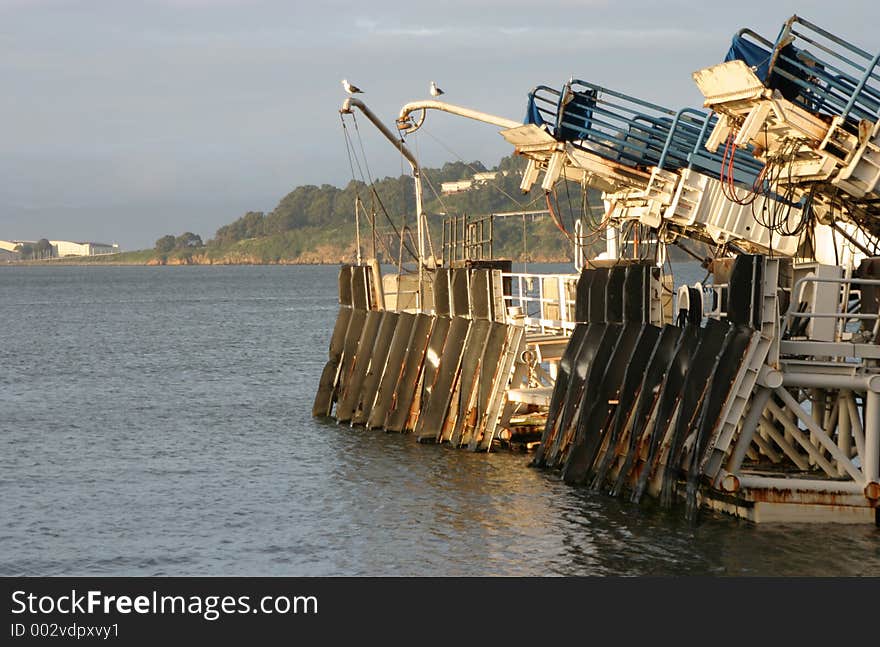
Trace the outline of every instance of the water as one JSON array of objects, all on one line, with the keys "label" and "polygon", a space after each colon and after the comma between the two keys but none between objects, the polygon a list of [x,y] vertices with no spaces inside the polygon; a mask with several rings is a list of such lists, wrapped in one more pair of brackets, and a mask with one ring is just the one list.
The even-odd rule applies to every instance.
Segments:
[{"label": "water", "polygon": [[[336,267],[5,267],[0,275],[0,575],[594,575],[715,574],[738,575],[880,575],[880,531],[874,527],[758,526],[707,512],[695,528],[684,522],[682,510],[663,511],[650,504],[641,506],[562,484],[556,475],[526,468],[526,455],[500,452],[488,456],[415,443],[411,437],[352,429],[309,417],[336,312]],[[702,272],[692,266],[687,280],[701,280]]]}]

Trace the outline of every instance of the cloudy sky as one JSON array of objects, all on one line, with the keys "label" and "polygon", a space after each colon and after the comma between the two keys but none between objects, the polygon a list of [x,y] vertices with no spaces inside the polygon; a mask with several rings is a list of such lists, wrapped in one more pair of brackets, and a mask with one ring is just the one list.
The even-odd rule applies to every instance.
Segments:
[{"label": "cloudy sky", "polygon": [[[346,77],[365,90],[364,100],[390,124],[404,102],[427,97],[428,82],[436,79],[449,101],[515,119],[523,117],[527,92],[536,84],[560,85],[572,75],[675,108],[702,102],[690,72],[721,61],[733,32],[746,25],[773,39],[783,21],[795,12],[866,49],[876,51],[880,8],[875,0],[737,2],[590,0],[435,0],[429,3],[373,0],[359,2],[278,0],[0,0],[0,238],[69,238],[118,242],[126,249],[149,247],[160,235],[191,230],[206,238],[248,209],[271,210],[284,194],[299,184],[346,184],[351,178],[338,112],[343,96],[340,80]],[[461,158],[492,164],[511,151],[492,127],[432,113],[417,144],[425,166]],[[401,160],[365,125],[360,130],[373,175],[399,175]]]}]

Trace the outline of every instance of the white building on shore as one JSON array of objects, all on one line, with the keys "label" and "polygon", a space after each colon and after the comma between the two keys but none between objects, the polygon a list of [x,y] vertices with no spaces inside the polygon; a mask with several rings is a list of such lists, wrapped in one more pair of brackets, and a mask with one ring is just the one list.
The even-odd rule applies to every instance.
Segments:
[{"label": "white building on shore", "polygon": [[16,247],[26,241],[18,241],[4,240],[0,240],[0,250],[11,252],[15,251]]},{"label": "white building on shore", "polygon": [[120,253],[119,244],[110,244],[95,242],[81,242],[50,240],[50,244],[55,248],[55,253],[56,257],[72,256],[91,256]]},{"label": "white building on shore", "polygon": [[[121,251],[117,243],[110,244],[95,242],[80,242],[56,240],[50,240],[53,250],[54,257],[75,256],[93,256],[119,253]],[[36,246],[38,241],[20,240],[0,240],[0,251],[5,252],[2,256],[8,261],[14,253],[18,257],[16,250],[20,246],[25,245]]]},{"label": "white building on shore", "polygon": [[466,179],[441,183],[441,194],[448,195],[464,192],[485,185],[494,180],[498,177],[499,173],[503,176],[508,176],[508,171],[487,171],[474,174],[471,179]]}]

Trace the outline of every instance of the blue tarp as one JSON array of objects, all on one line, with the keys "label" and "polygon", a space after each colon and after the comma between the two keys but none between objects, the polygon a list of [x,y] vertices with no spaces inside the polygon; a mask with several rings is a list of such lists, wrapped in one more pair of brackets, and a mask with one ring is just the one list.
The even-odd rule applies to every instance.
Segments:
[{"label": "blue tarp", "polygon": [[559,114],[563,116],[559,121],[555,135],[557,139],[564,141],[571,141],[583,138],[584,131],[590,130],[596,98],[596,90],[591,89],[584,91],[576,92],[569,94],[563,93],[561,97],[567,97],[567,103],[559,109]]},{"label": "blue tarp", "polygon": [[530,93],[528,103],[526,116],[523,123],[526,124],[532,124],[540,126],[545,123],[537,106],[534,93]]},{"label": "blue tarp", "polygon": [[801,70],[787,62],[786,57],[794,60],[799,50],[790,44],[784,46],[781,50],[775,67],[800,80],[800,84],[775,72],[771,73],[768,81],[769,64],[772,57],[772,52],[759,45],[747,40],[742,35],[735,35],[724,61],[741,60],[754,69],[756,75],[766,87],[778,90],[787,100],[794,100],[801,94],[803,85],[807,83],[805,73]]},{"label": "blue tarp", "polygon": [[733,39],[730,47],[723,61],[741,60],[754,69],[757,76],[762,82],[766,82],[770,60],[772,53],[759,45],[744,39],[742,36],[736,35]]}]

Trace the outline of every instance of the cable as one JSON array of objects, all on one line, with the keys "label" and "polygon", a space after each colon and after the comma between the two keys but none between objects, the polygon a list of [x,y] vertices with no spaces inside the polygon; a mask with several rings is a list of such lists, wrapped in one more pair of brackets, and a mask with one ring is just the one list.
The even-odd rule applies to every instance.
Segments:
[{"label": "cable", "polygon": [[569,241],[573,243],[575,242],[573,236],[565,228],[554,209],[550,196],[551,196],[551,191],[545,191],[545,196],[547,208],[551,217],[551,219],[556,226],[566,237]]},{"label": "cable", "polygon": [[[375,182],[370,171],[368,162],[355,115],[351,114],[359,142],[360,149],[364,160],[364,167],[362,168],[356,152],[354,154],[354,161],[360,173],[363,183],[369,187],[371,197],[379,206],[388,223],[397,237],[402,241],[407,252],[414,260],[418,261],[418,254],[410,245],[406,243],[399,230],[393,221],[376,189]],[[354,147],[343,116],[340,112],[343,129],[347,142],[350,164],[354,176],[354,167],[351,163],[351,154]],[[387,253],[388,248],[382,236],[378,237]],[[366,178],[364,178],[364,168],[366,168]],[[389,255],[390,259],[394,257],[393,253]],[[356,196],[359,195],[356,187]],[[404,199],[404,210],[405,208],[405,197]]]},{"label": "cable", "polygon": [[[464,161],[464,159],[453,150],[427,130],[423,126],[419,131],[424,131],[426,135],[432,139],[447,151],[458,159],[462,163],[475,173],[481,172],[470,164]],[[489,183],[490,186],[504,195],[521,208],[525,208],[525,205],[518,199],[508,193],[498,185]]]}]

